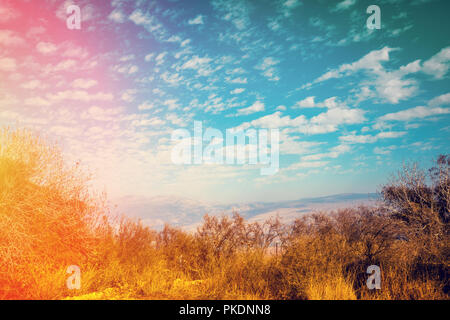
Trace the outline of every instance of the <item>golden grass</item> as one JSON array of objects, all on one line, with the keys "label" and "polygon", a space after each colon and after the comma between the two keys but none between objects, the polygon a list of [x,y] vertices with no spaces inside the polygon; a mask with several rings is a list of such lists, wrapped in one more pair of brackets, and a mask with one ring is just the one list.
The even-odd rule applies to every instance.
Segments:
[{"label": "golden grass", "polygon": [[346,279],[343,275],[339,274],[331,275],[326,277],[315,275],[310,279],[306,291],[307,298],[310,300],[356,300],[357,298],[352,286],[352,282]]},{"label": "golden grass", "polygon": [[[381,209],[342,210],[333,214],[313,214],[298,220],[292,225],[283,225],[276,219],[261,223],[249,223],[237,214],[232,217],[205,217],[203,224],[194,235],[168,226],[159,232],[151,230],[140,223],[126,218],[112,217],[102,199],[91,195],[86,188],[86,177],[77,166],[71,167],[66,166],[58,149],[28,132],[2,129],[0,136],[0,299],[243,299],[299,299],[322,300],[387,299],[448,299],[448,233],[442,233],[439,224],[433,220],[433,235],[441,231],[439,238],[433,238],[428,235],[413,237],[408,232],[408,242],[397,236],[405,229]],[[382,290],[368,290],[365,285],[367,265],[380,264],[382,271]],[[70,264],[81,268],[81,289],[69,290],[65,283],[69,276],[65,271]],[[270,247],[276,239],[284,244],[278,255],[274,255]]]}]

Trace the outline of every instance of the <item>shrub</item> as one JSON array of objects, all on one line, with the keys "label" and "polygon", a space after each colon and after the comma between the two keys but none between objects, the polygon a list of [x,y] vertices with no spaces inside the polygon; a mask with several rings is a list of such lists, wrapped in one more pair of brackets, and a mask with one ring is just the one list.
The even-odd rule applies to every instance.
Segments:
[{"label": "shrub", "polygon": [[[104,204],[104,197],[93,196],[87,189],[88,178],[77,165],[67,167],[58,148],[28,131],[5,129],[0,131],[0,299],[58,299],[63,298],[86,299],[379,299],[448,299],[449,211],[449,156],[441,156],[427,173],[416,166],[407,167],[382,190],[383,203],[375,206],[339,210],[335,212],[307,214],[291,224],[282,224],[278,218],[250,223],[237,213],[232,216],[206,216],[196,233],[190,233],[166,225],[161,232],[153,231],[138,221],[112,215]],[[66,267],[77,264],[82,269],[82,288],[76,291],[66,289]],[[381,267],[382,290],[370,290],[366,287],[367,267],[373,263]],[[282,244],[281,253],[274,256],[272,248],[275,242]]]}]

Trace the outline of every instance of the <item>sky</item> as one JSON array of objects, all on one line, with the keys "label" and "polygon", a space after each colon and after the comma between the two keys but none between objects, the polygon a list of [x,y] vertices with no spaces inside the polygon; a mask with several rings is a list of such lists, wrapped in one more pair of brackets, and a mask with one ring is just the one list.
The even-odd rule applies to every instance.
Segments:
[{"label": "sky", "polygon": [[[324,1],[288,0],[134,1],[78,0],[68,1],[46,0],[0,0],[0,125],[31,129],[59,143],[68,161],[79,161],[93,174],[95,187],[115,199],[127,196],[179,196],[220,203],[260,201],[277,201],[352,192],[365,193],[376,192],[404,162],[416,161],[427,167],[438,154],[449,153],[450,75],[449,1],[418,0]],[[279,130],[279,171],[271,175],[261,175],[260,166],[247,164],[175,164],[170,157],[175,144],[172,134],[181,128],[193,133],[195,121],[201,121],[203,128],[214,128],[224,133],[229,129]],[[80,29],[68,28],[66,8],[76,4],[81,10]],[[365,10],[374,3],[380,8],[381,29],[368,29],[366,21],[372,15]]]}]

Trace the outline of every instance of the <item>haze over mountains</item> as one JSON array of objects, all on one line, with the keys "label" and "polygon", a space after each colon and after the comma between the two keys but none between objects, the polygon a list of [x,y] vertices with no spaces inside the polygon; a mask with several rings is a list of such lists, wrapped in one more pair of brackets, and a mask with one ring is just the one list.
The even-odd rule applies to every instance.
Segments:
[{"label": "haze over mountains", "polygon": [[250,221],[263,221],[278,214],[282,221],[288,223],[305,214],[317,211],[328,211],[348,207],[354,207],[362,205],[370,205],[375,203],[379,196],[377,193],[367,193],[363,194],[353,193],[348,193],[312,198],[305,198],[297,200],[274,202],[262,202],[242,203],[226,205],[220,205],[179,197],[164,196],[148,197],[126,197],[119,199],[118,212],[123,213],[142,220],[144,224],[156,229],[161,229],[165,223],[188,230],[193,229],[201,222],[202,218],[205,214],[214,215],[226,214],[230,215],[234,210]]}]

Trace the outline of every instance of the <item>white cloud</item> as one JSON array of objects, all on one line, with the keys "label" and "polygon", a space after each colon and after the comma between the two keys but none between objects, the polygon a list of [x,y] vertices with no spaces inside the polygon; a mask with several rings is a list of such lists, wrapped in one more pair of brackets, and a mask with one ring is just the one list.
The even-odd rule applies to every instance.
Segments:
[{"label": "white cloud", "polygon": [[57,51],[57,46],[52,43],[48,42],[39,42],[36,46],[36,48],[40,53],[45,55],[50,54],[51,54]]},{"label": "white cloud", "polygon": [[180,106],[178,102],[178,99],[168,99],[164,101],[163,104],[169,108],[169,110],[173,110],[179,108]]},{"label": "white cloud", "polygon": [[447,93],[434,98],[428,104],[429,106],[434,107],[439,106],[446,105],[450,104],[450,93]]},{"label": "white cloud", "polygon": [[366,120],[364,116],[365,111],[358,109],[354,109],[339,107],[333,108],[312,118],[310,121],[312,124],[327,125],[355,124],[364,122]]},{"label": "white cloud", "polygon": [[282,116],[282,113],[279,111],[262,117],[240,125],[239,128],[246,129],[250,127],[261,128],[276,128],[293,127],[297,127],[306,124],[306,119],[302,114],[296,118],[292,119],[288,116]]},{"label": "white cloud", "polygon": [[295,163],[291,165],[286,169],[289,170],[295,170],[309,168],[318,168],[326,166],[329,162],[330,161],[310,161],[312,162],[306,161],[300,161],[302,162]]},{"label": "white cloud", "polygon": [[138,109],[142,111],[147,110],[153,109],[155,107],[154,104],[147,102],[145,102],[141,104],[138,107]]},{"label": "white cloud", "polygon": [[267,25],[269,29],[273,30],[271,31],[276,31],[281,29],[282,26],[281,25],[279,20],[277,19],[270,19],[268,25]]},{"label": "white cloud", "polygon": [[88,51],[84,48],[76,46],[73,45],[69,43],[70,44],[65,44],[66,49],[64,51],[62,54],[63,57],[74,58],[81,59],[86,59],[84,58],[88,57]]},{"label": "white cloud", "polygon": [[403,131],[396,132],[394,131],[390,131],[388,132],[381,132],[374,136],[372,135],[357,135],[354,133],[347,135],[346,135],[339,137],[339,140],[345,143],[356,144],[360,144],[373,143],[379,140],[379,139],[383,139],[396,138],[404,136],[407,133]]},{"label": "white cloud", "polygon": [[19,36],[14,32],[10,30],[0,30],[0,45],[3,45],[7,47],[21,46],[25,44],[25,41]]},{"label": "white cloud", "polygon": [[12,7],[10,6],[6,3],[0,3],[0,21],[1,23],[5,23],[17,18],[18,17],[20,16],[19,12]]},{"label": "white cloud", "polygon": [[341,144],[337,146],[332,148],[329,152],[325,153],[321,153],[304,156],[300,159],[303,161],[313,161],[320,160],[324,158],[333,158],[333,159],[337,158],[341,155],[350,151],[351,147],[349,145],[345,144]]},{"label": "white cloud", "polygon": [[128,89],[121,95],[121,99],[126,102],[130,102],[134,101],[135,95],[137,92],[137,90],[133,89]]},{"label": "white cloud", "polygon": [[267,57],[262,60],[262,62],[255,68],[262,70],[264,70],[275,65],[279,64],[280,61],[271,57]]},{"label": "white cloud", "polygon": [[161,75],[161,79],[162,79],[167,83],[174,86],[178,85],[183,79],[183,78],[179,73],[175,73],[171,74],[169,72],[165,72]]},{"label": "white cloud", "polygon": [[155,15],[148,14],[144,14],[140,9],[136,9],[128,18],[137,25],[142,26],[153,36],[158,39],[161,40],[165,39],[167,35],[167,32],[162,24],[158,20]]},{"label": "white cloud", "polygon": [[122,65],[117,65],[113,67],[113,70],[119,73],[126,74],[130,75],[135,73],[139,71],[139,67],[135,65],[129,64],[128,65],[120,66]]},{"label": "white cloud", "polygon": [[292,16],[291,15],[293,10],[303,4],[298,0],[286,0],[282,3],[281,10],[282,14],[286,17]]},{"label": "white cloud", "polygon": [[421,106],[417,106],[419,107],[412,108],[394,113],[389,113],[377,119],[380,121],[408,121],[416,119],[419,119],[435,115],[439,115],[446,114],[450,113],[450,108],[443,108],[437,107],[433,108]]},{"label": "white cloud", "polygon": [[393,113],[389,113],[383,116],[379,117],[377,123],[374,125],[378,127],[383,127],[386,121],[408,121],[439,115],[446,114],[450,113],[450,108],[442,108],[439,106],[450,104],[450,93],[447,93],[434,98],[428,102],[428,106],[417,106],[417,107],[404,110]]},{"label": "white cloud", "polygon": [[403,131],[399,132],[392,131],[388,131],[386,132],[381,132],[376,135],[377,139],[392,138],[397,138],[405,135],[407,133]]},{"label": "white cloud", "polygon": [[15,59],[11,58],[1,58],[0,56],[0,70],[2,71],[11,72],[15,71],[17,66],[16,61]]},{"label": "white cloud", "polygon": [[173,113],[171,113],[166,116],[166,119],[172,123],[172,124],[177,126],[181,126],[183,127],[187,125],[185,120],[181,118],[177,115]]},{"label": "white cloud", "polygon": [[228,77],[226,80],[227,80],[227,82],[235,84],[246,84],[248,82],[247,78],[244,78],[240,77],[232,79]]},{"label": "white cloud", "polygon": [[353,6],[356,2],[356,0],[344,0],[336,5],[336,7],[331,11],[339,11],[346,10]]},{"label": "white cloud", "polygon": [[142,127],[151,126],[151,127],[164,125],[166,122],[165,120],[161,119],[158,117],[152,117],[150,118],[144,118],[132,121],[132,125],[135,127]]},{"label": "white cloud", "polygon": [[295,118],[291,118],[287,116],[282,117],[280,111],[275,112],[274,114],[263,116],[264,117],[240,125],[240,127],[245,129],[252,126],[254,127],[269,128],[289,128],[290,132],[294,133],[296,132],[306,134],[323,134],[337,131],[339,126],[347,124],[357,124],[362,123],[367,120],[364,116],[365,111],[358,109],[352,109],[340,106],[340,107],[331,108],[324,112],[308,120],[303,114]]},{"label": "white cloud", "polygon": [[73,71],[75,70],[77,66],[77,62],[74,60],[72,59],[69,59],[61,61],[55,65],[47,65],[44,69],[44,73],[49,73],[65,71]]},{"label": "white cloud", "polygon": [[38,35],[42,34],[46,32],[46,28],[45,28],[42,26],[34,26],[36,27],[31,27],[28,31],[26,35],[28,36],[26,37],[34,37]]},{"label": "white cloud", "polygon": [[123,23],[125,20],[125,15],[119,10],[113,10],[107,18],[115,22],[119,23]]},{"label": "white cloud", "polygon": [[254,104],[249,107],[241,109],[239,109],[237,114],[240,115],[246,115],[254,113],[264,111],[265,109],[265,104],[259,101],[256,101]]},{"label": "white cloud", "polygon": [[160,65],[164,63],[164,60],[167,54],[167,52],[161,52],[163,53],[158,54],[155,58],[156,65]]},{"label": "white cloud", "polygon": [[[190,39],[187,39],[183,40],[180,44],[181,47],[184,47],[188,45],[191,41]],[[182,52],[187,52],[185,51],[184,51]]]},{"label": "white cloud", "polygon": [[135,55],[134,54],[130,54],[125,56],[124,56],[119,59],[120,62],[125,62],[130,61],[135,59]]},{"label": "white cloud", "polygon": [[96,106],[94,106],[83,112],[80,117],[83,119],[95,120],[96,121],[111,122],[117,120],[119,115],[123,112],[123,108],[101,108]]},{"label": "white cloud", "polygon": [[369,70],[373,72],[383,70],[383,67],[380,62],[389,61],[389,53],[396,49],[385,47],[383,49],[377,50],[372,51],[360,59],[350,64],[342,64],[339,68],[330,70],[312,82],[305,85],[301,88],[309,88],[314,84],[322,82],[331,79],[336,78],[340,78],[361,70]]},{"label": "white cloud", "polygon": [[190,60],[186,61],[182,66],[181,69],[192,69],[197,70],[199,69],[210,62],[211,62],[211,59],[206,57],[201,58],[197,56],[193,56]]},{"label": "white cloud", "polygon": [[302,100],[297,102],[295,106],[298,107],[296,106],[303,108],[312,108],[316,106],[315,102],[314,101],[315,97],[313,95]]},{"label": "white cloud", "polygon": [[398,70],[389,71],[384,68],[382,62],[390,61],[389,56],[390,52],[397,50],[389,47],[384,47],[383,49],[372,51],[360,59],[350,64],[344,64],[337,68],[330,70],[313,81],[301,87],[302,89],[309,88],[313,85],[330,79],[347,77],[363,70],[370,78],[365,81],[361,81],[360,90],[353,90],[358,93],[355,94],[357,104],[358,103],[368,98],[377,98],[382,101],[386,101],[390,103],[395,104],[407,99],[416,94],[418,87],[417,81],[413,79],[405,77],[411,74],[416,73],[422,70],[419,59],[399,68]]},{"label": "white cloud", "polygon": [[449,60],[450,62],[450,47],[446,47],[439,52],[428,60],[424,62],[423,67],[423,71],[428,74],[434,76],[435,78],[440,79],[444,77],[448,71],[450,67]]},{"label": "white cloud", "polygon": [[86,79],[78,78],[80,79],[75,79],[72,83],[72,87],[78,89],[88,89],[93,87],[97,85],[99,83],[95,80],[91,79]]},{"label": "white cloud", "polygon": [[113,100],[113,95],[109,93],[97,92],[98,93],[89,94],[88,92],[80,90],[68,90],[64,91],[61,91],[55,94],[48,94],[47,97],[50,100],[56,102],[67,100],[82,101],[86,102],[95,101],[109,101]]},{"label": "white cloud", "polygon": [[177,35],[173,35],[171,36],[165,41],[173,43],[178,43],[176,42],[181,43],[183,41],[181,37]]},{"label": "white cloud", "polygon": [[294,8],[302,4],[301,3],[301,2],[297,0],[286,0],[285,2],[284,0],[283,6],[287,8]]},{"label": "white cloud", "polygon": [[188,20],[188,24],[191,25],[197,25],[204,24],[204,20],[202,19],[205,18],[201,15],[197,15],[195,18]]},{"label": "white cloud", "polygon": [[376,141],[377,140],[374,136],[370,135],[359,135],[351,134],[349,135],[341,136],[339,139],[344,142],[349,143],[372,143]]},{"label": "white cloud", "polygon": [[146,15],[140,10],[135,10],[129,17],[129,19],[138,25],[148,25],[152,23],[152,20],[150,15]]},{"label": "white cloud", "polygon": [[231,22],[238,30],[242,31],[249,27],[250,23],[249,13],[250,11],[250,7],[248,3],[243,1],[235,0],[213,0],[212,3],[213,7],[218,11],[223,14],[222,17],[223,20]]},{"label": "white cloud", "polygon": [[40,80],[34,79],[35,80],[31,80],[22,84],[21,87],[25,89],[33,90],[38,88],[42,89],[46,87]]},{"label": "white cloud", "polygon": [[181,69],[184,70],[189,69],[196,70],[199,75],[204,76],[208,76],[212,74],[217,69],[213,69],[210,65],[210,63],[212,59],[207,57],[203,57],[201,58],[195,55],[181,66]]},{"label": "white cloud", "polygon": [[256,69],[261,70],[263,75],[271,81],[276,81],[280,80],[279,76],[277,74],[277,69],[273,66],[278,65],[280,61],[271,57],[265,57],[260,64],[255,67]]},{"label": "white cloud", "polygon": [[383,49],[373,51],[366,55],[362,58],[350,64],[343,64],[339,68],[330,70],[313,81],[302,86],[302,89],[309,88],[313,85],[327,80],[351,75],[359,71],[365,71],[370,77],[368,81],[362,81],[361,90],[357,95],[357,101],[359,102],[367,98],[377,97],[382,100],[394,104],[396,104],[403,100],[406,100],[417,93],[418,89],[418,84],[416,80],[405,77],[418,72],[423,72],[427,74],[432,75],[437,79],[442,79],[447,73],[450,67],[450,47],[445,48],[432,57],[421,65],[421,60],[416,60],[393,71],[388,71],[383,67],[382,62],[389,61],[389,53],[397,49],[385,47]]},{"label": "white cloud", "polygon": [[312,152],[312,148],[313,149],[324,143],[319,142],[305,141],[299,137],[295,136],[292,136],[282,132],[280,136],[280,153],[285,154],[291,154],[302,155],[307,154]]},{"label": "white cloud", "polygon": [[416,81],[411,79],[403,79],[395,73],[383,73],[376,82],[376,91],[381,99],[393,104],[396,104],[403,100],[406,100],[417,92],[418,88]]},{"label": "white cloud", "polygon": [[393,146],[385,147],[375,147],[373,151],[375,154],[386,155],[390,154],[391,152],[397,148],[394,144]]},{"label": "white cloud", "polygon": [[322,102],[318,103],[319,102],[315,102],[315,98],[313,95],[302,100],[297,102],[293,107],[294,108],[330,108],[328,109],[339,107],[346,108],[347,106],[343,103],[338,101],[336,97],[332,97],[328,98]]},{"label": "white cloud", "polygon": [[230,90],[230,94],[239,94],[245,91],[245,88],[237,88],[231,91]]},{"label": "white cloud", "polygon": [[34,97],[32,98],[28,98],[24,100],[25,105],[36,106],[48,106],[52,104],[47,100],[43,98],[39,97]]}]

